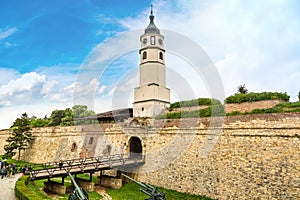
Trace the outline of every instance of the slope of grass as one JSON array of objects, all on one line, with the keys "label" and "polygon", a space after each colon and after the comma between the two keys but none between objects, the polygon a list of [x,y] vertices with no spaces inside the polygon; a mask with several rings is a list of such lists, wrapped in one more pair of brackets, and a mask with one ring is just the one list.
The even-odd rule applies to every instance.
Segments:
[{"label": "slope of grass", "polygon": [[[116,190],[111,189],[107,190],[107,192],[113,199],[114,200],[139,200],[149,198],[149,196],[140,191],[140,186],[134,183],[130,183],[128,184],[124,184],[120,189]],[[166,195],[166,199],[169,200],[211,200],[213,199],[203,196],[201,196],[193,195],[185,193],[181,193],[176,191],[159,188],[159,191],[164,192]]]}]

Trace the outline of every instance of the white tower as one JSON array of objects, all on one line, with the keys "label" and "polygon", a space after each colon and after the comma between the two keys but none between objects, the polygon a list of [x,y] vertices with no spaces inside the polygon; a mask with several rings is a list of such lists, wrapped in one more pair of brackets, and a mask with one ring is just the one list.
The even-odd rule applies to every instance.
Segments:
[{"label": "white tower", "polygon": [[146,29],[144,34],[140,36],[141,47],[139,51],[140,56],[139,75],[139,87],[135,88],[134,92],[133,115],[135,117],[154,117],[161,113],[164,109],[170,106],[170,90],[166,86],[166,76],[165,57],[164,40],[164,36],[160,34],[160,30],[155,26],[154,21],[154,17],[153,12],[151,7],[150,22]]}]

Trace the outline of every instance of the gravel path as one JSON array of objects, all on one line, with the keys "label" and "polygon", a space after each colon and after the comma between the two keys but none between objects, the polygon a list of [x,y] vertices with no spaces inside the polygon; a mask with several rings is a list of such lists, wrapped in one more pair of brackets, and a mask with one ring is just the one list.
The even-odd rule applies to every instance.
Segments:
[{"label": "gravel path", "polygon": [[16,181],[20,178],[22,174],[20,173],[19,173],[9,177],[8,178],[6,177],[2,179],[0,179],[0,187],[1,189],[0,200],[17,200],[19,199],[15,197],[15,193],[14,190]]}]

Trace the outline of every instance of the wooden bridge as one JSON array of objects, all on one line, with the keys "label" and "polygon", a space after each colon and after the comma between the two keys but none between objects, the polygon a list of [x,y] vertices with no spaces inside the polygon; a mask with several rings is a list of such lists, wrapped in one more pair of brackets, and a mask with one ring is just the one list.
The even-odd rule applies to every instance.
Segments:
[{"label": "wooden bridge", "polygon": [[79,159],[66,160],[62,161],[42,163],[40,169],[31,169],[30,172],[31,176],[31,180],[45,179],[49,179],[55,177],[64,177],[68,176],[68,173],[75,174],[86,173],[90,173],[91,176],[93,172],[116,168],[116,169],[120,170],[125,170],[129,168],[141,165],[145,163],[145,156],[140,154],[132,155],[117,154],[117,155],[102,156],[94,157]]}]

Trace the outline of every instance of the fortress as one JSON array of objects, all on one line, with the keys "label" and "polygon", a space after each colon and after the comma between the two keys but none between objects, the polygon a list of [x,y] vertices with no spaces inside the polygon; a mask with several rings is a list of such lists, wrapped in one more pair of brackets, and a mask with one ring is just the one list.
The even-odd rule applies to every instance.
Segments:
[{"label": "fortress", "polygon": [[[135,175],[138,180],[166,188],[196,194],[206,195],[213,198],[224,199],[300,199],[300,118],[299,113],[283,113],[281,114],[272,114],[237,116],[225,117],[223,127],[214,127],[220,130],[216,143],[208,154],[201,155],[203,149],[214,136],[209,132],[214,128],[209,126],[212,118],[196,118],[172,120],[156,120],[150,125],[136,125],[131,127],[126,123],[109,123],[79,126],[37,128],[33,130],[34,140],[31,145],[22,156],[22,160],[38,163],[63,159],[71,159],[85,156],[89,157],[104,154],[128,153],[133,152],[137,153],[142,152],[146,155],[146,164],[139,169],[140,173]],[[1,130],[0,135],[0,146],[4,146],[9,130]],[[174,159],[168,160],[169,155],[175,155]],[[4,150],[0,147],[0,154],[4,154]],[[178,148],[167,148],[174,146]]]},{"label": "fortress", "polygon": [[[281,113],[279,114],[267,114],[200,118],[168,119],[156,120],[152,118],[112,123],[104,123],[63,127],[54,127],[36,128],[32,130],[34,139],[30,146],[22,155],[22,160],[38,163],[61,160],[122,153],[136,153],[145,155],[146,161],[144,165],[134,170],[136,178],[140,181],[178,191],[207,196],[218,199],[300,199],[300,113]],[[152,117],[169,105],[169,90],[165,86],[164,74],[158,79],[154,79],[157,74],[141,77],[140,86],[135,89],[134,110],[134,115],[140,117]],[[140,69],[146,73],[150,73],[148,67],[153,71],[164,72],[164,59],[163,38],[153,25],[153,17],[151,12],[149,30],[141,38],[142,45]],[[226,105],[226,110],[248,110],[259,106],[270,107],[279,102],[273,101],[264,101],[257,104],[246,104]],[[5,139],[10,135],[10,130],[0,130],[0,154],[4,154]],[[148,94],[156,94],[161,91],[160,95],[149,97]],[[156,62],[147,61],[150,57]],[[153,41],[152,36],[156,36]]]}]

